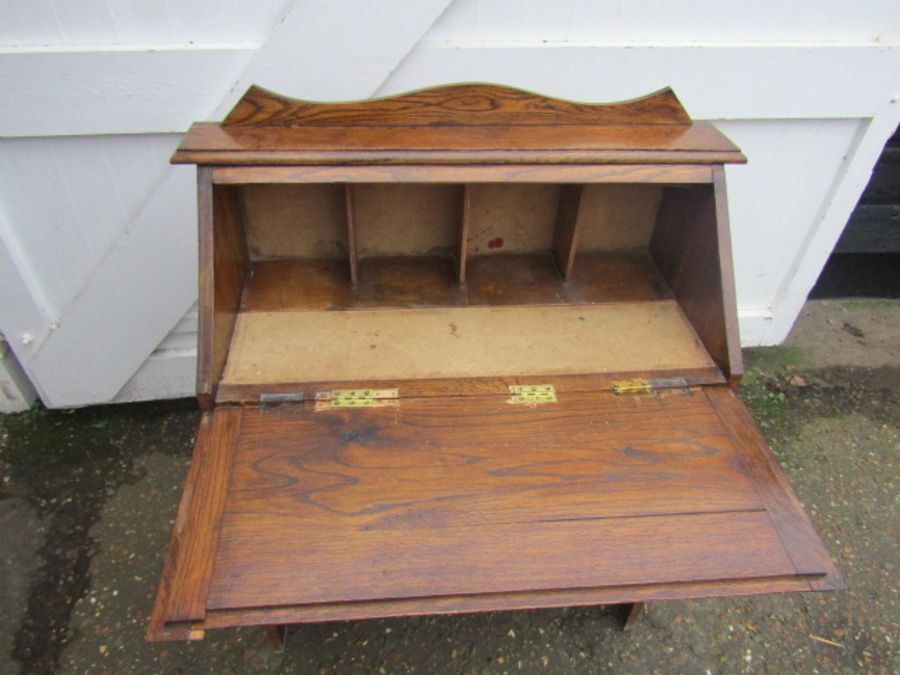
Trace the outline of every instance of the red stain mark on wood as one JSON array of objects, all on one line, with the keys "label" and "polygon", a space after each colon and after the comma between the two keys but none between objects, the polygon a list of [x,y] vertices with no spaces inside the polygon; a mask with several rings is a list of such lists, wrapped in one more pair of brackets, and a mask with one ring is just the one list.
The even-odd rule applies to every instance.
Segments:
[{"label": "red stain mark on wood", "polygon": [[493,239],[488,242],[489,249],[493,249],[502,248],[504,244],[504,240],[499,237]]}]

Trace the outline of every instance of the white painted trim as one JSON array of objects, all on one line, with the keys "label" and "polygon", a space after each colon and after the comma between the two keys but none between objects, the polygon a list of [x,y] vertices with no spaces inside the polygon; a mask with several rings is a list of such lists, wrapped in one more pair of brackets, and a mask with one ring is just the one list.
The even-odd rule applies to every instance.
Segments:
[{"label": "white painted trim", "polygon": [[773,305],[773,321],[767,326],[768,330],[762,337],[761,344],[779,344],[787,337],[819,275],[842,233],[862,193],[865,189],[872,171],[883,148],[900,123],[900,106],[894,105],[893,109],[875,118],[861,130],[855,141],[853,149],[836,177],[830,193],[822,205],[816,221],[809,230],[803,245],[799,247],[790,271],[785,275]]}]

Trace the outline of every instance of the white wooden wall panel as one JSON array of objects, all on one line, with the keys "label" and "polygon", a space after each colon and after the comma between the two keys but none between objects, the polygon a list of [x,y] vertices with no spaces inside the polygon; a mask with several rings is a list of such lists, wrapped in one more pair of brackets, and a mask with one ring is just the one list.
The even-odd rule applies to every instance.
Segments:
[{"label": "white wooden wall panel", "polygon": [[681,0],[677,2],[661,2],[657,0],[618,0],[603,2],[592,0],[457,0],[439,22],[434,25],[422,43],[443,42],[455,45],[469,41],[527,42],[534,41],[604,44],[740,43],[757,42],[781,43],[788,42],[889,42],[897,39],[900,32],[896,3],[892,0],[795,0],[756,0],[742,3],[712,2],[708,0]]},{"label": "white wooden wall panel", "polygon": [[335,100],[357,98],[461,80],[492,80],[578,100],[612,100],[632,97],[671,84],[694,117],[714,120],[746,150],[752,164],[728,169],[744,344],[774,343],[783,339],[849,214],[884,141],[900,119],[900,60],[897,47],[900,6],[880,0],[781,3],[767,0],[741,6],[690,0],[674,5],[647,1],[517,0],[424,0],[418,3],[296,0],[184,0],[145,4],[131,0],[0,0],[0,137],[0,239],[0,327],[47,405],[58,406],[188,395],[195,384],[195,221],[192,170],[167,167],[168,154],[191,120],[220,118],[252,82],[298,97]]},{"label": "white wooden wall panel", "polygon": [[196,389],[196,353],[198,316],[196,303],[188,311],[116,395],[112,402],[129,402],[150,400],[162,398],[181,398],[194,396]]},{"label": "white wooden wall panel", "polygon": [[881,45],[757,46],[744,45],[668,46],[548,45],[535,42],[508,44],[492,42],[437,46],[419,45],[379,89],[380,94],[396,93],[437,83],[479,80],[511,84],[574,100],[611,101],[633,98],[670,85],[693,118],[699,119],[738,119],[849,118],[868,117],[898,106],[891,103],[900,59],[898,47]]},{"label": "white wooden wall panel", "polygon": [[216,45],[208,48],[190,46],[114,48],[0,51],[0,81],[4,94],[0,99],[0,137],[23,136],[30,137],[72,135],[137,134],[183,132],[195,120],[206,117],[258,50],[251,46]]},{"label": "white wooden wall panel", "polygon": [[828,199],[837,175],[854,149],[853,144],[861,123],[854,119],[826,120],[717,120],[716,125],[740,147],[749,160],[747,165],[727,167],[726,171],[739,310],[758,310],[772,307],[805,237],[821,216],[820,207]]},{"label": "white wooden wall panel", "polygon": [[[189,359],[175,350],[154,351],[196,299],[196,224],[193,169],[167,166],[167,162],[145,156],[136,161],[160,171],[156,185],[149,188],[120,225],[118,233],[92,269],[86,256],[75,258],[87,269],[86,280],[63,309],[58,306],[60,286],[46,286],[40,272],[18,260],[16,269],[31,283],[20,283],[16,290],[21,295],[7,302],[44,308],[31,314],[44,319],[44,325],[26,325],[18,318],[8,320],[0,313],[0,328],[17,336],[10,344],[47,405],[58,407],[110,401],[127,385],[123,398],[146,398],[156,375],[144,373],[134,380],[144,361],[182,368]],[[242,72],[232,72],[230,82],[204,112],[195,112],[183,122],[222,115],[253,81],[295,92],[297,83],[306,83],[303,95],[330,98],[348,96],[360,98],[371,95],[448,4],[449,0],[427,0],[410,8],[399,0],[377,4],[340,0],[324,5],[313,0],[296,0]],[[19,235],[18,213],[0,233],[12,235],[5,248],[27,253],[28,248]],[[42,198],[49,188],[35,184],[22,198],[23,205]],[[389,13],[395,19],[378,32],[370,29]],[[63,125],[54,130],[38,129],[43,135],[74,133]],[[128,98],[128,88],[112,88],[109,95]],[[127,50],[112,50],[110,54],[127,54]],[[61,227],[68,228],[72,223],[67,218]],[[83,125],[76,132],[91,132]],[[28,136],[27,128],[16,131]],[[106,184],[99,176],[96,184]]]},{"label": "white wooden wall panel", "polygon": [[83,44],[98,45],[129,44],[165,44],[261,42],[266,38],[291,0],[167,0],[0,0],[0,46],[30,47]]},{"label": "white wooden wall panel", "polygon": [[[79,294],[97,266],[168,169],[167,162],[180,137],[175,134],[11,139],[0,140],[0,200],[8,220],[16,225],[4,234],[7,242],[15,242],[20,266],[28,271],[41,295],[43,305],[54,321]],[[181,205],[182,222],[191,223],[192,206]]]}]

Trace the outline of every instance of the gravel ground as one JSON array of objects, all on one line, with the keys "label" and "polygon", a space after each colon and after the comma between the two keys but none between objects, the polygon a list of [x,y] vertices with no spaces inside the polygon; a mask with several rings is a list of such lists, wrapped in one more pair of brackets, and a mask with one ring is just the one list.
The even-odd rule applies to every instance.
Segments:
[{"label": "gravel ground", "polygon": [[629,633],[619,632],[617,618],[604,607],[291,626],[283,653],[272,648],[260,630],[218,631],[196,644],[145,645],[143,636],[199,417],[190,401],[47,412],[40,410],[0,418],[0,535],[4,541],[0,580],[0,673],[334,673],[789,673],[900,673],[900,615],[897,593],[900,415],[899,302],[813,302],[785,347],[747,351],[747,374],[742,392],[847,581],[847,592],[654,603]]}]

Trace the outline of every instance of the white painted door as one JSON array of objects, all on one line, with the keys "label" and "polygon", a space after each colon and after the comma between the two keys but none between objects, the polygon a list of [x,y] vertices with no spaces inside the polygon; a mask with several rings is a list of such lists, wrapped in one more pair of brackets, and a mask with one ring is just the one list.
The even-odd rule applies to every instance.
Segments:
[{"label": "white painted door", "polygon": [[900,5],[882,0],[781,2],[762,0],[747,6],[691,0],[674,5],[648,1],[519,0],[291,1],[182,0],[178,3],[35,0],[29,3],[0,1],[4,19],[0,24],[0,317],[0,328],[44,402],[53,407],[188,394],[193,390],[196,271],[194,170],[168,166],[168,157],[192,120],[220,118],[252,82],[295,97],[337,100],[364,97],[454,81],[490,80],[577,100],[606,101],[636,96],[670,84],[694,118],[714,120],[746,153],[751,163],[728,169],[739,310],[744,344],[773,344],[784,338],[854,205],[883,144],[900,119]]}]

